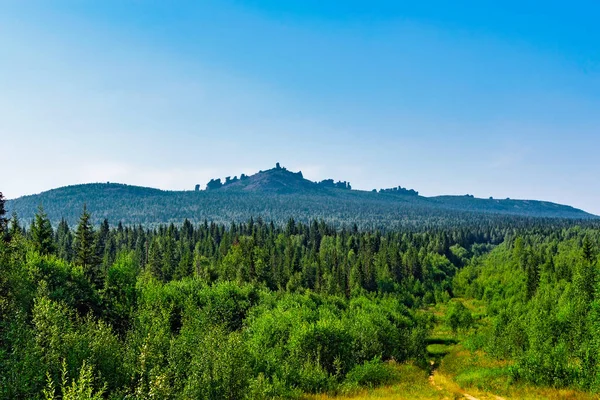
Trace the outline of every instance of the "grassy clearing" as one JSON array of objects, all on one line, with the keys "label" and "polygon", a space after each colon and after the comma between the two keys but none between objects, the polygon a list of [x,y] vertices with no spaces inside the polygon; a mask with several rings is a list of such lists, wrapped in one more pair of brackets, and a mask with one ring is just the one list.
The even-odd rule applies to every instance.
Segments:
[{"label": "grassy clearing", "polygon": [[505,362],[495,360],[480,351],[474,352],[467,350],[459,344],[453,347],[449,353],[442,360],[439,368],[435,374],[435,382],[449,391],[469,394],[479,399],[538,399],[580,399],[584,400],[600,398],[599,396],[586,393],[575,390],[537,387],[512,380],[508,370],[509,365]]},{"label": "grassy clearing", "polygon": [[328,400],[332,399],[341,400],[390,399],[406,400],[419,399],[432,400],[453,399],[449,393],[443,390],[438,390],[430,384],[427,372],[413,365],[407,364],[399,364],[394,366],[397,372],[397,382],[383,387],[359,391],[354,393],[342,395],[331,395],[323,394],[307,396],[305,400]]},{"label": "grassy clearing", "polygon": [[422,399],[426,400],[435,399],[453,400],[457,399],[482,400],[507,400],[512,399],[535,400],[547,399],[552,400],[564,399],[576,400],[600,399],[599,396],[573,390],[538,387],[514,381],[511,377],[509,371],[510,364],[505,361],[496,360],[482,351],[471,351],[464,346],[476,340],[476,331],[486,327],[489,323],[482,303],[474,300],[462,302],[474,316],[475,328],[468,332],[461,331],[454,333],[444,322],[447,305],[437,305],[429,310],[436,318],[436,323],[429,339],[427,350],[434,370],[431,376],[425,371],[413,365],[405,364],[390,364],[396,371],[394,383],[381,387],[347,394],[337,395],[320,394],[306,397],[307,400],[331,400]]},{"label": "grassy clearing", "polygon": [[[453,333],[443,322],[446,305],[439,305],[431,310],[438,320],[433,332],[434,338],[439,342],[444,339],[455,339],[458,343],[445,346],[445,352],[434,375],[434,380],[436,384],[455,394],[468,394],[479,399],[592,399],[599,399],[599,396],[573,390],[537,387],[513,380],[509,372],[510,364],[505,361],[494,359],[482,351],[470,351],[466,347],[473,348],[469,345],[478,339],[477,331],[486,328],[489,324],[483,303],[476,300],[468,300],[462,302],[471,312],[475,321],[475,328],[468,332]],[[430,345],[427,349],[435,354],[440,354],[444,349]]]}]

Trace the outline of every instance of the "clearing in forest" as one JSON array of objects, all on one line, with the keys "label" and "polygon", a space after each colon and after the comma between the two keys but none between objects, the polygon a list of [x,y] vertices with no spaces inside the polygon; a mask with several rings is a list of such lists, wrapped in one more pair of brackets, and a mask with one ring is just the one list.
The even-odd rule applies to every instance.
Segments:
[{"label": "clearing in forest", "polygon": [[411,399],[438,400],[455,400],[459,399],[476,400],[498,400],[521,399],[525,400],[594,399],[599,398],[590,394],[573,390],[536,387],[526,384],[512,381],[508,372],[508,364],[494,359],[481,351],[472,351],[467,348],[478,328],[487,324],[482,304],[475,301],[462,301],[475,317],[476,326],[472,331],[455,333],[444,323],[448,305],[439,305],[429,310],[437,319],[427,346],[430,367],[427,371],[410,364],[391,364],[397,371],[398,381],[388,385],[345,395],[330,395],[324,394],[314,395],[307,398],[313,400],[384,400],[388,399],[407,400]]}]

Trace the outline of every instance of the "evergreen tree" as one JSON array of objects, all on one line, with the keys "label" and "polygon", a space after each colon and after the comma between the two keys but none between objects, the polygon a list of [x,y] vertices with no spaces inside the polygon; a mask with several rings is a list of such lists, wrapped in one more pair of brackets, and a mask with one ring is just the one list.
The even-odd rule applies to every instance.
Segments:
[{"label": "evergreen tree", "polygon": [[530,299],[534,296],[537,290],[539,282],[539,268],[537,264],[533,262],[529,262],[525,267],[526,277],[526,284],[527,298]]},{"label": "evergreen tree", "polygon": [[53,253],[55,251],[55,247],[53,237],[53,232],[51,224],[44,210],[42,205],[39,205],[35,218],[31,227],[31,235],[34,247],[40,254],[45,255]]},{"label": "evergreen tree", "polygon": [[578,263],[575,266],[573,281],[575,292],[577,298],[584,308],[583,314],[587,312],[587,307],[594,297],[595,293],[597,276],[596,267],[593,261],[593,247],[588,237],[586,236],[583,241],[582,248],[582,260]]},{"label": "evergreen tree", "polygon": [[594,257],[594,251],[593,246],[588,236],[585,236],[583,240],[582,246],[582,250],[583,256],[584,261],[590,265],[593,263]]},{"label": "evergreen tree", "polygon": [[148,252],[148,262],[147,267],[153,276],[158,279],[162,281],[164,275],[163,272],[163,257],[159,240],[155,239],[151,241]]},{"label": "evergreen tree", "polygon": [[23,234],[23,229],[21,228],[19,220],[16,212],[13,212],[12,215],[10,222],[9,234],[8,235],[10,239],[16,238],[15,237]]},{"label": "evergreen tree", "polygon": [[8,219],[6,218],[5,199],[2,192],[0,192],[0,239],[5,237],[7,233],[7,227]]},{"label": "evergreen tree", "polygon": [[66,220],[63,218],[60,222],[57,229],[56,236],[57,250],[58,256],[68,261],[72,261],[73,257],[73,236],[71,231]]},{"label": "evergreen tree", "polygon": [[95,249],[95,240],[93,228],[90,221],[91,216],[87,211],[86,205],[84,205],[83,212],[80,218],[79,224],[76,231],[75,240],[75,246],[74,250],[75,256],[75,263],[83,268],[84,272],[88,278],[94,285],[99,286],[101,278],[99,268],[99,264]]},{"label": "evergreen tree", "polygon": [[[103,263],[106,247],[107,243],[109,239],[110,229],[109,224],[107,219],[104,219],[100,226],[100,227],[96,235],[95,248],[96,253],[96,257],[99,262]],[[110,265],[103,265],[103,270],[107,270]]]}]

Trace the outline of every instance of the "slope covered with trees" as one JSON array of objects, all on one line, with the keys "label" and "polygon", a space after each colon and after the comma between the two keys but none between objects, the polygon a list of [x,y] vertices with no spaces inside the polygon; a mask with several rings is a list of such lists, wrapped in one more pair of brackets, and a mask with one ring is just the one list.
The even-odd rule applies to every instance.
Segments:
[{"label": "slope covered with trees", "polygon": [[596,392],[600,391],[600,301],[599,256],[600,230],[574,228],[544,233],[532,231],[508,239],[486,256],[474,260],[455,277],[453,288],[456,294],[485,301],[491,324],[480,332],[480,347],[496,357],[511,362],[510,373],[514,379],[526,380],[535,384],[559,387],[573,386]]},{"label": "slope covered with trees", "polygon": [[96,225],[106,218],[129,225],[140,224],[147,226],[180,222],[187,218],[193,223],[201,223],[205,220],[219,223],[242,222],[259,217],[282,225],[291,217],[306,224],[314,219],[322,219],[333,225],[350,227],[355,224],[362,228],[379,229],[449,227],[484,220],[494,223],[508,219],[550,218],[589,219],[597,217],[574,208],[547,202],[535,201],[480,199],[467,196],[422,197],[418,192],[400,187],[371,192],[352,190],[349,183],[327,180],[317,183],[304,179],[301,172],[295,173],[279,167],[252,175],[210,181],[206,191],[166,191],[111,183],[78,185],[51,190],[37,195],[22,197],[8,202],[8,209],[17,212],[27,224],[33,219],[36,208],[42,204],[53,226],[57,226],[63,217],[72,225],[77,222],[81,208],[86,204]]}]

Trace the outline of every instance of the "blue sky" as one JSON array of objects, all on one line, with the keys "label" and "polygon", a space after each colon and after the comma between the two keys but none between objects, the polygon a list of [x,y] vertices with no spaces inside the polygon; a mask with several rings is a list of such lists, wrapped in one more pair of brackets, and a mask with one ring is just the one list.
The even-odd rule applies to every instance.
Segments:
[{"label": "blue sky", "polygon": [[401,185],[417,189],[424,195],[471,193],[479,197],[542,199],[569,204],[600,215],[600,23],[600,2],[375,1],[149,1],[0,1],[0,137],[9,175],[3,175],[0,189],[10,198],[75,183],[110,181],[172,189],[189,189],[214,177],[252,173],[272,166],[277,162],[314,180],[328,178],[349,180],[355,188],[368,189]]}]

